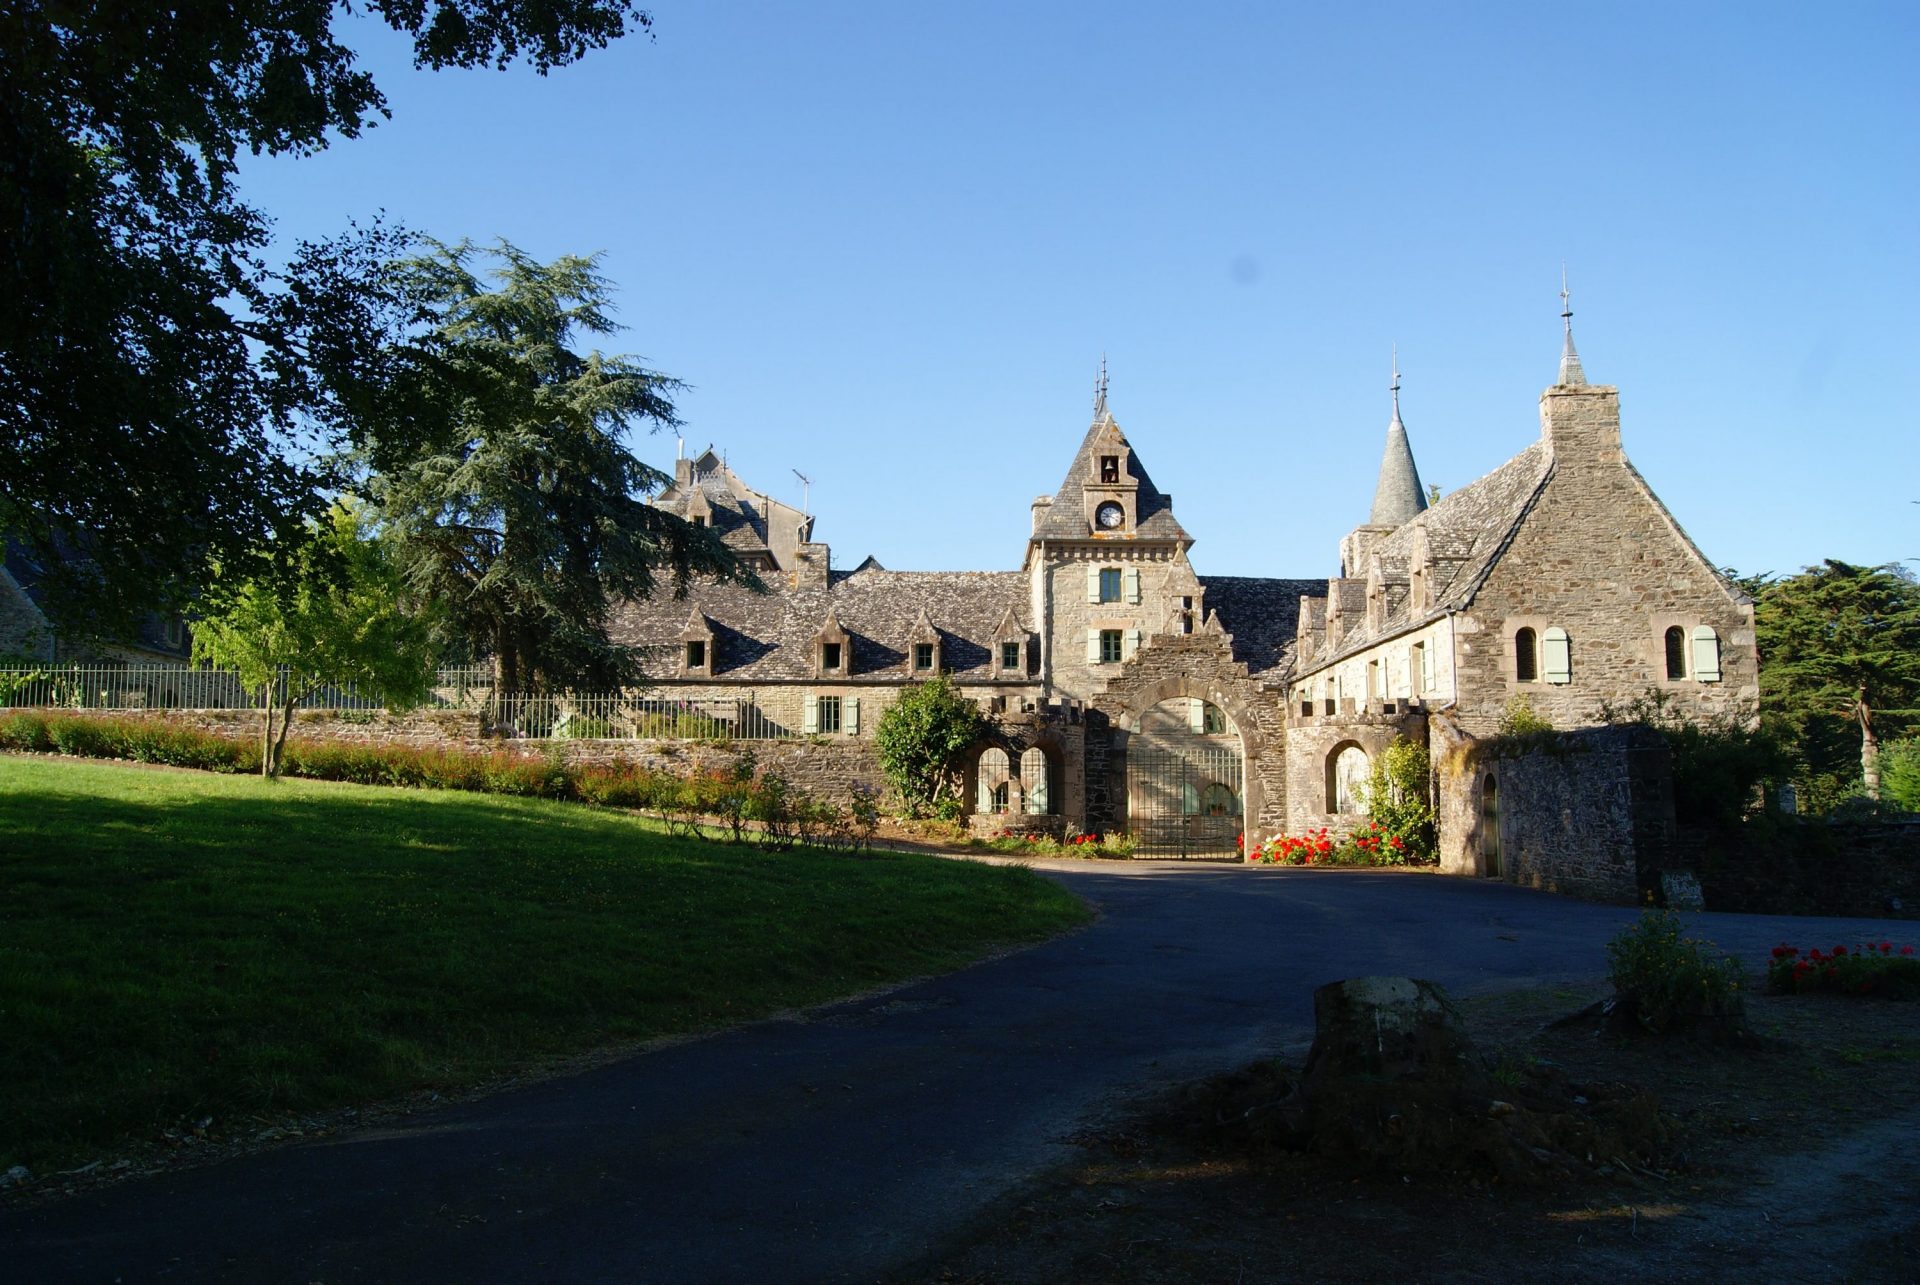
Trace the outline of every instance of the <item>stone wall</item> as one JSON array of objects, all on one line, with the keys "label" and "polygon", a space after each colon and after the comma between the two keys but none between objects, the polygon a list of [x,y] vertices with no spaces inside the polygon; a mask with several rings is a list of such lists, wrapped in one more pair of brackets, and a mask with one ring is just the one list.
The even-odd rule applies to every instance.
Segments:
[{"label": "stone wall", "polygon": [[[1676,853],[1670,758],[1663,738],[1645,727],[1612,727],[1552,735],[1530,745],[1475,741],[1449,719],[1437,719],[1433,738],[1441,868],[1449,873],[1493,875],[1517,884],[1598,901],[1634,905],[1661,869],[1673,864]],[[1497,786],[1497,836],[1488,836],[1482,804],[1489,777]]]},{"label": "stone wall", "polygon": [[[862,738],[803,738],[783,740],[716,742],[663,740],[528,740],[485,736],[478,713],[423,709],[411,713],[298,711],[290,739],[352,744],[384,744],[537,756],[554,751],[573,763],[633,763],[647,769],[681,775],[731,767],[745,752],[754,754],[758,767],[775,771],[815,796],[845,802],[856,784],[879,792],[886,786],[871,739]],[[153,718],[236,739],[258,738],[262,716],[251,710],[152,710],[116,712],[115,717]]]},{"label": "stone wall", "polygon": [[[1726,912],[1920,919],[1920,822],[1848,825],[1808,821],[1788,825],[1774,833],[1747,833],[1733,838],[1689,829],[1682,834],[1679,848],[1698,872],[1707,909]],[[1834,942],[1795,943],[1829,948]]]},{"label": "stone wall", "polygon": [[[1116,540],[1105,547],[1051,547],[1039,572],[1048,579],[1044,591],[1052,613],[1048,624],[1048,689],[1051,695],[1091,700],[1121,667],[1115,664],[1087,663],[1089,630],[1121,630],[1123,641],[1137,633],[1142,638],[1169,634],[1182,614],[1184,601],[1192,601],[1195,627],[1201,622],[1202,589],[1178,545],[1156,542],[1136,544]],[[1121,600],[1102,603],[1089,601],[1089,569],[1114,567],[1123,571]],[[1131,575],[1138,576],[1139,602],[1132,602],[1126,590]],[[1156,647],[1165,639],[1155,638]]]}]

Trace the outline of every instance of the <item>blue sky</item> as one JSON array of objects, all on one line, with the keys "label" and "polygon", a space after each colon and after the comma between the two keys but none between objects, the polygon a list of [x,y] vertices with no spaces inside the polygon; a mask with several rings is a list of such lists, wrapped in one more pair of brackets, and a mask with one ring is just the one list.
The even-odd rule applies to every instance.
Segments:
[{"label": "blue sky", "polygon": [[[1538,436],[1537,397],[1557,369],[1561,262],[1571,274],[1575,332],[1590,380],[1620,386],[1626,451],[1713,561],[1748,571],[1787,572],[1829,556],[1870,564],[1920,556],[1920,469],[1915,466],[1920,204],[1920,5],[1476,5],[684,3],[653,5],[656,38],[631,37],[555,74],[412,71],[405,45],[364,19],[343,27],[392,101],[393,119],[316,157],[250,161],[242,189],[290,238],[325,235],[376,211],[444,239],[505,237],[540,257],[601,251],[627,330],[612,344],[693,385],[680,401],[690,451],[713,443],[752,484],[795,503],[809,474],[818,534],[848,568],[870,553],[898,570],[1017,567],[1034,495],[1055,490],[1087,425],[1093,380],[1106,353],[1114,413],[1190,533],[1203,574],[1333,575],[1338,536],[1365,518],[1386,429],[1390,345],[1399,344],[1405,418],[1423,478],[1449,491],[1492,469]],[[670,469],[674,438],[641,436],[637,453]]]}]

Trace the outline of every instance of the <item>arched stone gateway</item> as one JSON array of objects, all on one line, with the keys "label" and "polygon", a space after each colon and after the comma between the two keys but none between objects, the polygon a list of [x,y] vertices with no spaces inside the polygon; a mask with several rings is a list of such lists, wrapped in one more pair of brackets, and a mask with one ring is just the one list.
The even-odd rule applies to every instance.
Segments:
[{"label": "arched stone gateway", "polygon": [[1266,752],[1278,723],[1277,705],[1259,699],[1244,666],[1231,660],[1230,641],[1217,633],[1155,637],[1090,704],[1105,715],[1111,729],[1107,824],[1128,830],[1141,857],[1235,857],[1242,834],[1261,827],[1269,798],[1283,807],[1282,790],[1270,788],[1269,774],[1285,766]]}]

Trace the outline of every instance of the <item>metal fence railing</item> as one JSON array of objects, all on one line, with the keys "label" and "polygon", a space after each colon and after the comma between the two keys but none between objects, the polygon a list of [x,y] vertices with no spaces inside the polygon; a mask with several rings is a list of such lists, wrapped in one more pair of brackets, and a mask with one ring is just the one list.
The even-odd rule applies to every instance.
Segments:
[{"label": "metal fence railing", "polygon": [[[261,690],[243,683],[234,671],[162,665],[47,665],[0,668],[0,707],[91,709],[97,710],[182,709],[242,709],[259,707]],[[478,667],[440,669],[429,705],[439,708],[479,710],[492,694],[492,670]],[[302,701],[303,708],[334,710],[378,710],[385,707],[381,695],[348,685],[322,687]]]},{"label": "metal fence railing", "polygon": [[[639,691],[500,696],[493,691],[491,670],[480,666],[440,670],[429,707],[477,712],[492,733],[523,739],[591,739],[776,740],[808,735],[806,692],[793,688],[750,689],[726,697],[675,698]],[[257,709],[262,695],[232,671],[160,665],[48,665],[0,668],[0,707],[124,711],[156,709]],[[385,707],[379,694],[345,686],[321,688],[302,701],[302,709],[374,712]],[[845,718],[840,701],[834,702],[836,717]]]},{"label": "metal fence railing", "polygon": [[487,711],[492,730],[504,735],[529,739],[695,739],[774,740],[805,736],[805,692],[786,689],[771,689],[722,698],[677,699],[617,692],[540,695],[503,695],[490,700]]}]

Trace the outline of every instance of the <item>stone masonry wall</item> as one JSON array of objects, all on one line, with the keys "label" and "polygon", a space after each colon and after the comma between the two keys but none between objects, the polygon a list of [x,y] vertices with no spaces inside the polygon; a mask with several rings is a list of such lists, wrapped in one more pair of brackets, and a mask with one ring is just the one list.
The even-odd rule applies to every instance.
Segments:
[{"label": "stone masonry wall", "polygon": [[1318,703],[1312,716],[1301,716],[1296,708],[1288,724],[1285,759],[1285,816],[1280,826],[1258,832],[1264,841],[1277,833],[1302,834],[1325,827],[1335,836],[1344,836],[1365,823],[1364,813],[1337,813],[1328,809],[1327,774],[1329,760],[1346,744],[1357,744],[1371,761],[1397,738],[1426,741],[1425,717],[1418,712],[1388,714],[1378,701],[1369,709],[1360,709],[1349,699],[1344,712],[1326,716]]},{"label": "stone masonry wall", "polygon": [[[665,740],[524,740],[483,735],[478,713],[432,710],[399,715],[378,712],[341,714],[331,711],[298,712],[290,739],[353,744],[388,744],[422,748],[461,749],[481,753],[507,752],[534,758],[553,749],[575,763],[633,763],[647,769],[682,775],[728,767],[750,751],[761,768],[777,771],[792,783],[817,796],[844,802],[855,784],[882,791],[886,783],[870,738],[827,737],[761,741],[709,742]],[[249,739],[260,735],[261,719],[257,710],[153,710],[116,712],[115,717],[154,718],[227,737]]]},{"label": "stone masonry wall", "polygon": [[1486,842],[1480,800],[1489,775],[1497,781],[1498,875],[1509,882],[1592,900],[1625,904],[1638,903],[1642,891],[1672,859],[1675,848],[1670,759],[1663,739],[1644,727],[1611,727],[1555,735],[1530,748],[1472,741],[1443,728],[1434,736],[1442,869],[1456,874],[1487,873]]},{"label": "stone masonry wall", "polygon": [[[1541,402],[1554,462],[1553,474],[1467,612],[1457,620],[1458,714],[1469,731],[1481,736],[1495,731],[1507,701],[1518,693],[1558,728],[1598,724],[1603,700],[1618,705],[1656,688],[1690,717],[1752,717],[1757,709],[1757,666],[1751,606],[1733,600],[1629,465],[1619,446],[1617,395],[1609,388],[1551,389]],[[1710,625],[1720,638],[1721,681],[1666,680],[1663,635],[1669,625]],[[1548,627],[1564,628],[1571,639],[1572,682],[1559,685],[1515,679],[1514,633],[1524,625],[1543,637]]]}]

